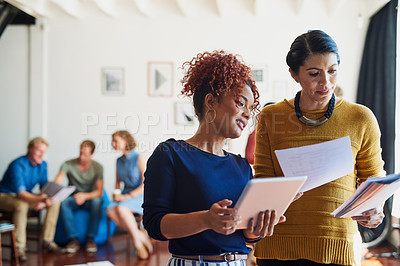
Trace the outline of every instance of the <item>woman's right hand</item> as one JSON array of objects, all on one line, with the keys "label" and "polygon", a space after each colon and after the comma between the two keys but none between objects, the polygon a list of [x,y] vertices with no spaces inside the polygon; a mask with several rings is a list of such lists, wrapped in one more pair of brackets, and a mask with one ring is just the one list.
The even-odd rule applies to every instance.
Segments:
[{"label": "woman's right hand", "polygon": [[263,238],[267,236],[272,236],[274,228],[277,224],[282,223],[286,221],[286,217],[284,216],[279,217],[279,221],[275,221],[276,219],[276,211],[274,210],[266,210],[259,213],[256,220],[253,218],[250,219],[248,223],[248,227],[243,232],[246,238],[246,239],[250,239]]},{"label": "woman's right hand", "polygon": [[228,235],[234,233],[236,230],[237,225],[241,222],[241,217],[237,215],[237,210],[233,208],[226,208],[232,204],[232,200],[225,199],[213,204],[206,214],[206,222],[208,227],[216,232],[221,234]]}]

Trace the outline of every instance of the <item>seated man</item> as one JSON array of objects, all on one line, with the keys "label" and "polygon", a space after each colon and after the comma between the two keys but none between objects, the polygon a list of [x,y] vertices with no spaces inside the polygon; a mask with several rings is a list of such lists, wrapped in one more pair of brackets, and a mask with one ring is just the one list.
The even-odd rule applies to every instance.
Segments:
[{"label": "seated man", "polygon": [[10,163],[0,183],[0,210],[13,211],[13,222],[16,226],[16,240],[19,259],[23,261],[26,260],[26,237],[27,217],[29,209],[39,210],[47,207],[47,212],[46,217],[44,222],[43,239],[44,240],[43,247],[46,251],[53,252],[59,251],[58,247],[53,241],[55,233],[55,229],[59,213],[60,203],[55,201],[44,194],[37,195],[32,193],[32,189],[39,183],[42,188],[47,182],[47,164],[43,159],[48,147],[48,142],[40,137],[32,139],[29,143],[27,155],[19,157]]},{"label": "seated man", "polygon": [[61,166],[60,171],[56,177],[54,182],[60,184],[66,175],[70,184],[76,187],[74,194],[70,196],[61,203],[60,213],[60,217],[64,223],[65,229],[69,242],[65,248],[65,252],[70,253],[76,253],[80,246],[78,239],[78,234],[74,224],[74,218],[73,211],[82,208],[90,211],[90,216],[89,227],[86,238],[86,252],[97,252],[97,247],[93,239],[97,232],[101,213],[101,199],[103,191],[103,168],[99,163],[91,159],[95,149],[95,144],[89,140],[84,140],[80,146],[80,157],[67,161]]}]

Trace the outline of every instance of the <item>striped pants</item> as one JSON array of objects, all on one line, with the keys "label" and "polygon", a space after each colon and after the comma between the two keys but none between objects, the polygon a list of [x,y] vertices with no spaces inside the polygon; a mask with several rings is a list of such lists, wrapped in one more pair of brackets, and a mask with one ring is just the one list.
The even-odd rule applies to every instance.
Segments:
[{"label": "striped pants", "polygon": [[174,257],[171,257],[168,262],[167,266],[246,266],[246,260],[228,261],[230,262],[220,261],[202,261],[200,257],[202,256],[199,256],[199,260],[186,259]]}]

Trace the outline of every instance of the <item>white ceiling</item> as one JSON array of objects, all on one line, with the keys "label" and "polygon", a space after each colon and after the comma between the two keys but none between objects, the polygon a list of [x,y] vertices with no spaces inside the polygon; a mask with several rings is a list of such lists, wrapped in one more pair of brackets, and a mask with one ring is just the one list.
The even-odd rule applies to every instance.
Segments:
[{"label": "white ceiling", "polygon": [[[77,19],[85,17],[89,13],[97,12],[100,15],[111,17],[117,17],[121,10],[128,11],[133,15],[149,17],[149,18],[172,15],[186,17],[194,17],[206,13],[212,14],[217,16],[224,17],[244,13],[251,16],[263,16],[266,10],[274,8],[275,1],[283,1],[296,13],[300,13],[308,1],[313,0],[4,0],[37,18],[51,18],[63,16],[77,18]],[[360,4],[360,12],[369,17],[391,0],[317,0],[324,3],[323,7],[328,15],[336,12],[341,6],[345,6],[347,1],[358,1]]]}]

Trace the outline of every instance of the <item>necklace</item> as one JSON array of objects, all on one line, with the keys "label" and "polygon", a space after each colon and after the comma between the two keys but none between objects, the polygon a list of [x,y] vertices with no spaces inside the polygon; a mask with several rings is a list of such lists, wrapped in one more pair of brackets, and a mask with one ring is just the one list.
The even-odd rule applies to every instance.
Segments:
[{"label": "necklace", "polygon": [[301,91],[298,91],[295,97],[295,98],[294,102],[296,115],[300,121],[304,124],[308,126],[317,126],[321,125],[327,121],[331,116],[333,112],[335,104],[335,97],[333,93],[332,96],[329,102],[327,111],[326,112],[322,117],[316,120],[313,120],[308,118],[304,116],[303,115],[300,109],[299,102],[300,104],[300,99]]}]

